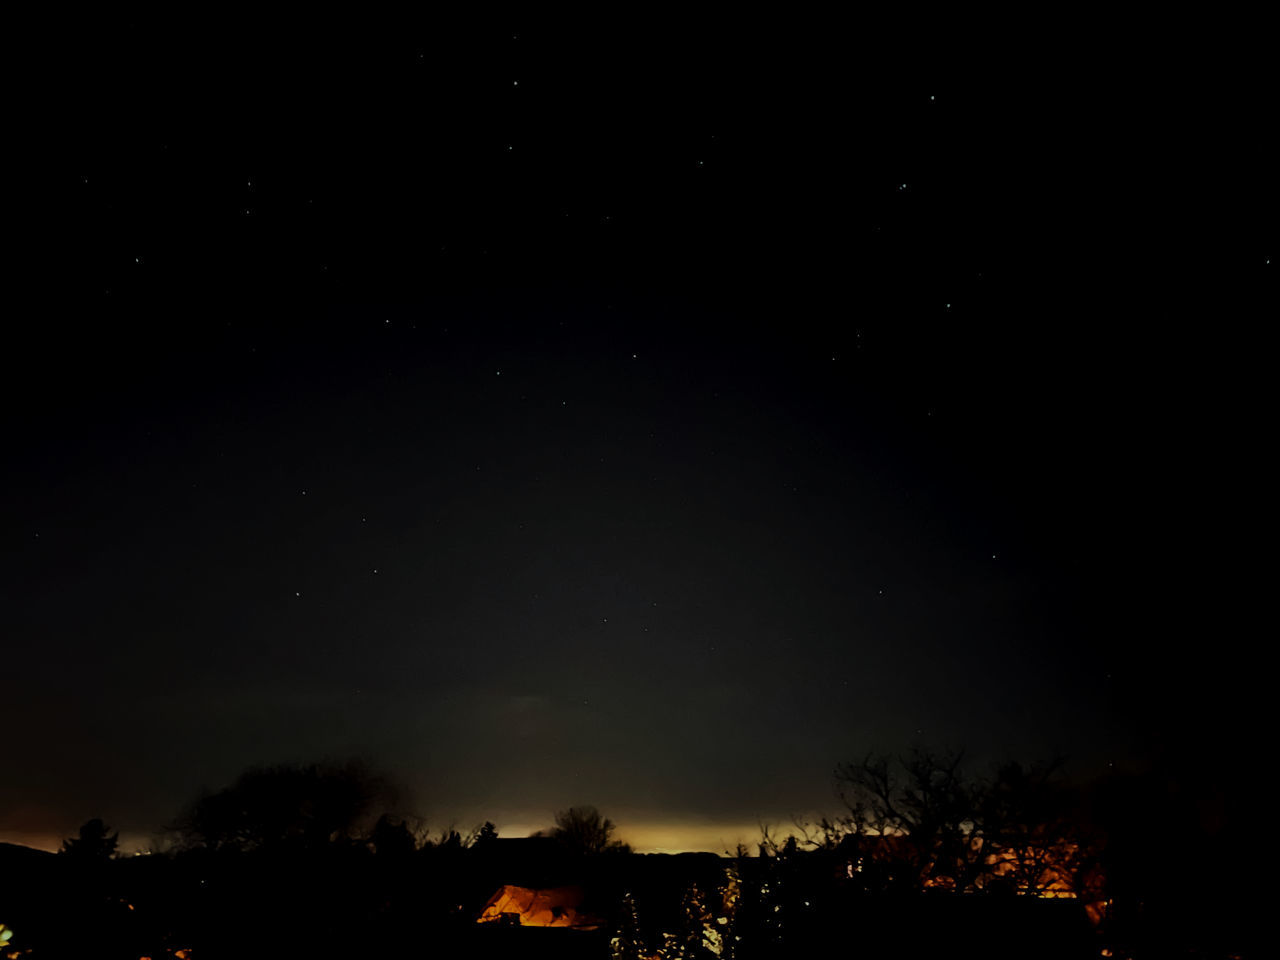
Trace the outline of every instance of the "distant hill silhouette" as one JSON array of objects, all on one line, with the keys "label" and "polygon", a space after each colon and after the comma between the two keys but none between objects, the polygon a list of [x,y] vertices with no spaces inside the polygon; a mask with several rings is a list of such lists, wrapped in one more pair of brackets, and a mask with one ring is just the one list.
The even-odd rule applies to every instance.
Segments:
[{"label": "distant hill silhouette", "polygon": [[0,867],[10,863],[22,863],[55,856],[52,852],[19,844],[7,842],[0,842]]}]

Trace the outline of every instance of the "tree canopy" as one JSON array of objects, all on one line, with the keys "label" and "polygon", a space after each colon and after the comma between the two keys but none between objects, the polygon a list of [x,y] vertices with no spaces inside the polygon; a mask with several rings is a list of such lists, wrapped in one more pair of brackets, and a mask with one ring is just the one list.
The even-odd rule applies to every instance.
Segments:
[{"label": "tree canopy", "polygon": [[118,842],[118,833],[109,833],[109,828],[101,818],[92,818],[80,827],[78,837],[64,840],[60,852],[78,860],[95,861],[109,860],[116,855]]},{"label": "tree canopy", "polygon": [[181,846],[245,850],[263,849],[283,845],[316,847],[340,839],[351,839],[377,802],[389,794],[386,782],[355,761],[340,765],[322,764],[255,767],[242,774],[231,786],[199,796],[169,827]]},{"label": "tree canopy", "polygon": [[595,855],[603,853],[630,852],[630,847],[622,841],[614,839],[615,824],[592,806],[575,806],[557,813],[555,817],[556,825],[550,835],[572,852],[583,855]]}]

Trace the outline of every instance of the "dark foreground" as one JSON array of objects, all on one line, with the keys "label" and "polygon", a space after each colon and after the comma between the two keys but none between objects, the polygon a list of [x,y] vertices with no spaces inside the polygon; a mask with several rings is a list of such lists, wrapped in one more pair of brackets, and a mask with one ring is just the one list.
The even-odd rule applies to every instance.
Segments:
[{"label": "dark foreground", "polygon": [[[62,958],[218,960],[222,958],[433,957],[688,960],[826,957],[962,957],[1076,960],[1099,956],[1106,945],[1078,902],[1007,895],[871,895],[839,880],[822,860],[729,859],[706,855],[602,857],[592,861],[548,861],[535,850],[498,843],[489,852],[459,851],[455,856],[409,857],[391,861],[355,851],[315,855],[212,855],[206,851],[174,857],[148,856],[91,863],[10,846],[0,849],[0,919],[14,934],[0,958]],[[570,880],[583,889],[582,914],[597,922],[596,930],[566,929],[475,922],[489,897],[504,883],[548,886]],[[1116,949],[1113,956],[1157,956]]]}]

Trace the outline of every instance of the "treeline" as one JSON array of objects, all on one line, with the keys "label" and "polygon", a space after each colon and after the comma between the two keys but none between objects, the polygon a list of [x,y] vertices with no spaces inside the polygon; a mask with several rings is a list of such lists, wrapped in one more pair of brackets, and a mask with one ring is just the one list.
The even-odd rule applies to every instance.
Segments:
[{"label": "treeline", "polygon": [[[89,820],[59,854],[9,870],[0,858],[0,906],[18,956],[176,957],[431,956],[539,955],[612,957],[616,960],[756,960],[854,950],[868,955],[1084,957],[1107,950],[1116,957],[1245,955],[1239,931],[1218,926],[1181,892],[1188,880],[1208,889],[1212,854],[1195,851],[1200,835],[1187,827],[1185,811],[1147,780],[1118,778],[1085,785],[1070,782],[1061,763],[1007,763],[973,772],[959,753],[916,750],[902,756],[871,754],[837,767],[834,778],[842,809],[836,816],[763,830],[755,849],[718,856],[633,857],[612,821],[590,806],[555,813],[553,825],[531,838],[500,838],[494,824],[430,830],[420,818],[399,812],[402,797],[390,782],[360,763],[258,766],[221,789],[203,791],[167,824],[148,855],[119,857],[118,836],[100,819]],[[584,889],[581,911],[600,920],[596,931],[477,928],[475,920],[485,901],[505,883],[541,888],[572,884]],[[1202,864],[1204,876],[1170,877],[1176,863]],[[1163,831],[1172,839],[1167,850],[1150,842]]]}]

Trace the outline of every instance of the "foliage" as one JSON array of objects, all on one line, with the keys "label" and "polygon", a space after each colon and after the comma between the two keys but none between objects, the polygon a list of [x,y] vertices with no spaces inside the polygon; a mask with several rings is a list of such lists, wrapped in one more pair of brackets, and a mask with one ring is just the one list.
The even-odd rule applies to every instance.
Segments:
[{"label": "foliage", "polygon": [[313,848],[354,836],[357,826],[387,789],[385,782],[354,761],[341,766],[312,764],[308,766],[284,765],[252,768],[241,775],[232,785],[217,792],[206,792],[189,806],[168,828],[182,846],[248,851],[281,847]]},{"label": "foliage", "polygon": [[630,853],[630,846],[613,838],[616,827],[612,821],[603,817],[594,806],[578,806],[557,813],[555,817],[556,825],[550,835],[573,853],[590,856],[606,853]]},{"label": "foliage", "polygon": [[402,819],[395,819],[385,813],[378,818],[367,840],[377,856],[381,858],[403,858],[413,854],[417,848],[417,842],[407,823]]},{"label": "foliage", "polygon": [[628,892],[623,896],[620,921],[616,932],[610,942],[611,960],[645,960],[649,955],[640,933],[634,897]]},{"label": "foliage", "polygon": [[80,827],[78,837],[64,840],[60,852],[78,860],[87,861],[105,861],[117,856],[118,833],[109,833],[109,829],[101,818],[92,818]]},{"label": "foliage", "polygon": [[[963,753],[915,750],[903,758],[870,753],[860,761],[838,765],[835,776],[838,791],[847,811],[844,816],[799,826],[799,843],[812,849],[838,852],[848,869],[847,878],[869,892],[942,890],[955,892],[1008,891],[1036,895],[1073,895],[1102,900],[1098,863],[1101,841],[1084,826],[1074,795],[1061,776],[1062,761],[1029,765],[1013,762],[997,765],[987,777],[972,777],[963,770]],[[761,854],[776,856],[783,852],[765,829]]]}]

